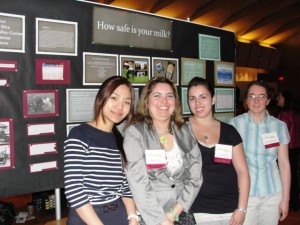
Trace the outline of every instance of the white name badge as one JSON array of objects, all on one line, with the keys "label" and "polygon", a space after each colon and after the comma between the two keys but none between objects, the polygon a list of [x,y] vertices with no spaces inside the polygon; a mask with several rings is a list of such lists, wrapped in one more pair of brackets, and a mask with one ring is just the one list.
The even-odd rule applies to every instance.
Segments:
[{"label": "white name badge", "polygon": [[215,153],[214,162],[230,164],[232,160],[232,149],[233,149],[232,145],[216,144],[215,149]]},{"label": "white name badge", "polygon": [[265,148],[269,148],[276,147],[280,145],[278,137],[276,132],[273,132],[264,134],[261,135]]},{"label": "white name badge", "polygon": [[166,155],[165,150],[145,150],[146,159],[146,163],[147,169],[159,169],[166,168],[167,166],[166,159]]}]

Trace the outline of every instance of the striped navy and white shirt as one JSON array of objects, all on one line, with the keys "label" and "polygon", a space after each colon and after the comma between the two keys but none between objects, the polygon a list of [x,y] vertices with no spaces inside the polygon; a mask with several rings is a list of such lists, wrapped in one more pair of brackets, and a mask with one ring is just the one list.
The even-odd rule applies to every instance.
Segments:
[{"label": "striped navy and white shirt", "polygon": [[70,131],[68,138],[64,141],[64,172],[65,194],[71,208],[77,208],[89,203],[96,205],[108,203],[113,201],[121,197],[132,197],[127,181],[126,177],[123,171],[120,153],[117,147],[116,140],[114,133],[110,133],[102,131],[87,124],[82,124],[75,127]]}]

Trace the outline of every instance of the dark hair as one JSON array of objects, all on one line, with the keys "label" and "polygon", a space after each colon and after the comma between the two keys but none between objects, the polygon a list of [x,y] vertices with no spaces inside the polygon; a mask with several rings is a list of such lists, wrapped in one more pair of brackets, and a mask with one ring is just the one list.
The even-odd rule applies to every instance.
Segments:
[{"label": "dark hair", "polygon": [[148,114],[148,109],[147,104],[149,97],[150,94],[156,85],[160,83],[164,83],[169,85],[172,89],[173,92],[175,96],[175,110],[173,114],[173,120],[176,126],[179,128],[182,126],[184,121],[182,117],[182,108],[179,96],[175,84],[170,80],[164,77],[155,77],[148,81],[148,82],[144,88],[143,88],[139,101],[137,105],[135,114],[134,119],[134,123],[139,122],[146,122],[149,128],[152,127],[153,121],[152,123],[152,119]]},{"label": "dark hair", "polygon": [[214,95],[214,89],[212,85],[208,82],[209,81],[205,79],[200,77],[195,77],[193,78],[189,81],[188,86],[187,95],[189,92],[190,88],[196,86],[201,85],[205,87],[211,94],[212,98]]},{"label": "dark hair", "polygon": [[281,94],[284,98],[285,99],[284,104],[282,108],[283,111],[294,110],[295,98],[293,92],[292,92],[288,90],[285,90],[280,92]]},{"label": "dark hair", "polygon": [[[103,113],[103,108],[104,106],[107,102],[109,98],[117,88],[121,85],[126,85],[130,90],[132,99],[129,113],[126,118],[127,120],[125,126],[126,127],[131,123],[133,114],[134,106],[134,95],[133,88],[131,84],[127,79],[120,76],[112,76],[104,81],[99,90],[96,96],[94,108],[94,118],[97,122],[97,120],[101,115],[104,122],[105,124],[105,119]],[[126,166],[127,160],[123,146],[123,137],[121,133],[119,131],[115,124],[112,131],[114,132],[116,138],[117,146],[120,151],[122,158],[123,162]]]},{"label": "dark hair", "polygon": [[269,100],[272,96],[272,90],[268,83],[262,80],[257,81],[259,80],[256,81],[251,81],[248,85],[246,89],[246,93],[245,98],[247,98],[249,91],[250,88],[255,85],[262,87],[266,90],[267,96]]}]

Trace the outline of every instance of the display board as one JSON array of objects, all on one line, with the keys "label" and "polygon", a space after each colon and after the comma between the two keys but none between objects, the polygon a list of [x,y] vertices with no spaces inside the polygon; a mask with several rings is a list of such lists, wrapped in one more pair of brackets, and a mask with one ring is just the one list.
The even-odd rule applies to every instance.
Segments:
[{"label": "display board", "polygon": [[[235,63],[235,34],[228,31],[184,21],[110,7],[86,1],[63,0],[49,0],[45,1],[27,0],[1,0],[0,19],[0,177],[0,197],[29,193],[59,188],[63,188],[63,144],[69,128],[85,121],[78,121],[74,111],[80,109],[86,115],[85,120],[89,120],[90,111],[93,105],[87,101],[83,101],[87,96],[88,90],[97,90],[105,78],[111,76],[111,71],[132,81],[137,97],[147,80],[154,76],[165,76],[173,80],[177,84],[179,92],[185,88],[193,73],[205,77],[213,83],[215,78],[215,61],[219,61],[231,63]],[[112,41],[103,43],[99,36],[94,36],[96,29],[103,29],[98,32],[108,35],[105,29],[112,29],[114,26],[116,33],[110,33]],[[140,16],[143,23],[125,24],[117,20],[119,13],[123,18]],[[128,43],[114,43],[113,35],[117,35],[121,32],[126,36]],[[157,26],[150,27],[145,23],[149,20],[157,22],[164,21],[163,29],[158,30]],[[214,41],[202,41],[199,49],[199,35],[204,35]],[[104,12],[114,18],[111,22],[109,17],[103,18],[99,17],[99,12]],[[215,57],[215,59],[200,59],[199,53]],[[158,44],[162,39],[167,45],[162,47]],[[87,104],[87,108],[80,108],[80,102]],[[147,41],[147,46],[143,45],[144,37]],[[95,27],[95,21],[101,25]],[[185,66],[181,66],[183,57]],[[216,41],[218,46],[213,45]]]}]

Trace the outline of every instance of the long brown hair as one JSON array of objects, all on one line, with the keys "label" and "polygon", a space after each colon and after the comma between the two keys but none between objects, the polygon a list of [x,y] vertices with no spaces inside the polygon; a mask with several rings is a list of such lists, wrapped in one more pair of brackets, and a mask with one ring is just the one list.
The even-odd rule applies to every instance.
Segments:
[{"label": "long brown hair", "polygon": [[140,122],[146,122],[149,128],[151,128],[153,124],[152,118],[149,115],[147,104],[149,97],[150,94],[158,83],[163,83],[168,84],[171,88],[175,96],[175,110],[172,116],[172,119],[177,127],[180,128],[183,124],[184,121],[182,115],[182,107],[177,89],[174,83],[170,80],[164,77],[155,77],[148,81],[146,85],[143,89],[139,100],[137,105],[136,110],[133,121],[133,123]]},{"label": "long brown hair", "polygon": [[[131,95],[132,100],[131,101],[130,111],[126,117],[126,122],[125,127],[127,127],[132,121],[134,106],[134,93],[133,88],[131,84],[127,79],[120,76],[112,76],[103,82],[96,96],[94,108],[94,118],[97,122],[97,120],[101,115],[104,122],[105,124],[105,119],[103,113],[103,108],[109,98],[115,90],[116,89],[121,85],[125,85],[130,89]],[[127,160],[123,146],[123,137],[119,130],[118,129],[115,124],[112,131],[115,135],[118,149],[120,151],[123,162],[126,166]]]}]

